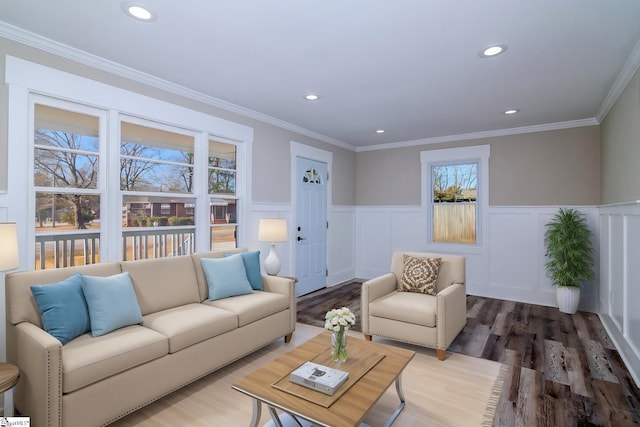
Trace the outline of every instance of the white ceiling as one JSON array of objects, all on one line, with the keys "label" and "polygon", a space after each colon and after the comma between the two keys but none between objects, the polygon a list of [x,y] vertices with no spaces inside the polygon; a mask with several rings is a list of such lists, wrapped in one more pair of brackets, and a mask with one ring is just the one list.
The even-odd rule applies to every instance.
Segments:
[{"label": "white ceiling", "polygon": [[[1,34],[16,39],[28,37],[32,45],[44,45],[58,53],[67,49],[51,40],[83,51],[70,50],[77,59],[85,52],[211,97],[214,103],[303,129],[328,141],[354,149],[420,140],[436,141],[455,136],[483,135],[515,128],[539,129],[598,123],[621,88],[620,81],[638,69],[640,52],[640,0],[549,0],[527,1],[489,0],[269,0],[139,0],[159,15],[151,24],[135,20],[122,13],[119,0],[5,0],[0,8]],[[495,42],[508,45],[507,53],[488,59],[477,56],[480,49]],[[322,97],[318,102],[305,101],[302,96],[312,91]],[[501,113],[508,108],[521,109],[517,115],[507,116]],[[85,56],[114,69],[119,66]],[[383,135],[374,133],[379,128],[387,130]]]}]

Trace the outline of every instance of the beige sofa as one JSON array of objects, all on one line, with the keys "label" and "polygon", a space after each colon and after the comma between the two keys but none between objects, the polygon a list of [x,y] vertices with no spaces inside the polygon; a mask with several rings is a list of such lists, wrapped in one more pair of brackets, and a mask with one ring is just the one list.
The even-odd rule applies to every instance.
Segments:
[{"label": "beige sofa", "polygon": [[[215,258],[224,256],[223,251],[151,260],[99,264],[53,270],[18,272],[6,276],[7,350],[9,360],[21,369],[20,379],[15,389],[15,407],[19,414],[30,416],[32,426],[88,427],[108,424],[256,350],[281,337],[288,343],[295,328],[296,314],[294,280],[280,277],[262,276],[264,290],[212,301],[208,301],[208,286],[200,262],[201,257]],[[64,344],[43,329],[38,308],[30,291],[30,285],[55,283],[78,272],[93,276],[109,276],[123,272],[129,272],[143,319],[143,324],[127,326],[97,337],[88,332]]]},{"label": "beige sofa", "polygon": [[[437,349],[437,357],[444,361],[447,348],[466,324],[466,314],[465,257],[461,256],[430,253],[396,252],[392,255],[391,272],[363,283],[361,296],[362,328],[366,339],[371,340],[374,335]],[[412,292],[398,292],[398,283],[402,277],[404,265],[403,258],[405,254],[422,258],[441,258],[436,284],[436,296]]]}]

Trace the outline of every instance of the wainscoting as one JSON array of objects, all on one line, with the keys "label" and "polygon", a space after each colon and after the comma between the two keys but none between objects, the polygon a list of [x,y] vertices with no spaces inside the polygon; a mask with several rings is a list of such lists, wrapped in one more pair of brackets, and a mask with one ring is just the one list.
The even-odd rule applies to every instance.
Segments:
[{"label": "wainscoting", "polygon": [[[557,211],[557,207],[515,207],[491,206],[486,214],[486,225],[480,237],[481,245],[473,247],[458,245],[428,245],[426,241],[426,217],[421,207],[356,207],[356,277],[364,280],[389,272],[391,253],[397,250],[447,252],[464,254],[467,258],[467,284],[468,294],[556,307],[555,290],[544,272],[545,256],[544,237],[545,225]],[[581,297],[580,310],[597,312],[597,282],[585,284]],[[598,260],[598,207],[575,206],[584,213],[590,226],[595,230],[594,246]]]},{"label": "wainscoting", "polygon": [[602,206],[599,210],[600,250],[600,278],[598,310],[602,322],[621,355],[636,383],[640,383],[640,311],[637,306],[640,299],[640,200],[628,203],[606,206]]}]

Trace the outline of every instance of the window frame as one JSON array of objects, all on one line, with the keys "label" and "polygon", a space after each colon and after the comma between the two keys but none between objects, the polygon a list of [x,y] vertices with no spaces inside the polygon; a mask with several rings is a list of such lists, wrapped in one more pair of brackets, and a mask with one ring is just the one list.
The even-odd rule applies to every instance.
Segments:
[{"label": "window frame", "polygon": [[[35,265],[35,224],[34,151],[34,100],[41,99],[40,103],[57,107],[57,103],[99,110],[107,117],[100,121],[100,139],[106,134],[107,142],[100,141],[98,191],[100,195],[101,208],[111,206],[113,214],[101,221],[101,233],[100,262],[120,261],[122,257],[121,238],[122,234],[121,215],[122,198],[119,163],[120,121],[123,117],[134,118],[196,133],[195,151],[205,156],[208,138],[232,142],[237,145],[238,166],[236,196],[241,201],[238,216],[238,224],[246,224],[250,200],[251,147],[253,142],[253,128],[121,88],[109,85],[7,55],[6,60],[5,81],[8,85],[9,149],[9,165],[7,201],[13,217],[18,218],[17,227],[24,243],[19,248],[22,268],[33,269]],[[207,233],[197,233],[195,252],[202,252],[210,250]],[[246,245],[245,226],[238,226],[237,247]],[[209,226],[208,216],[200,214],[198,228],[205,229]],[[199,203],[196,208],[203,211],[209,207]],[[196,196],[205,200],[201,188]],[[206,194],[206,185],[201,186]],[[23,179],[26,172],[28,179]]]},{"label": "window frame", "polygon": [[[444,149],[429,150],[420,152],[421,172],[421,206],[426,222],[426,236],[425,241],[427,251],[442,252],[475,253],[481,253],[486,247],[487,240],[489,195],[489,168],[490,146],[486,145],[473,146]],[[476,226],[476,243],[472,244],[449,242],[437,242],[433,240],[433,187],[432,166],[463,164],[466,163],[477,163],[478,167],[477,175]]]}]

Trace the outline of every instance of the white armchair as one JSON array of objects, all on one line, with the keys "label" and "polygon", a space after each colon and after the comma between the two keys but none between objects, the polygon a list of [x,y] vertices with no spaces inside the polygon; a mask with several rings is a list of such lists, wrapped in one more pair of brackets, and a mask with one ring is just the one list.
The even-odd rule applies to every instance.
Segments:
[{"label": "white armchair", "polygon": [[[363,283],[361,292],[362,328],[366,339],[370,341],[374,335],[436,349],[438,360],[445,360],[446,350],[466,324],[465,256],[429,253],[395,252],[392,257],[391,272]],[[423,258],[441,258],[436,284],[436,295],[421,293],[399,291],[398,285],[401,281],[404,267],[404,255]]]}]

